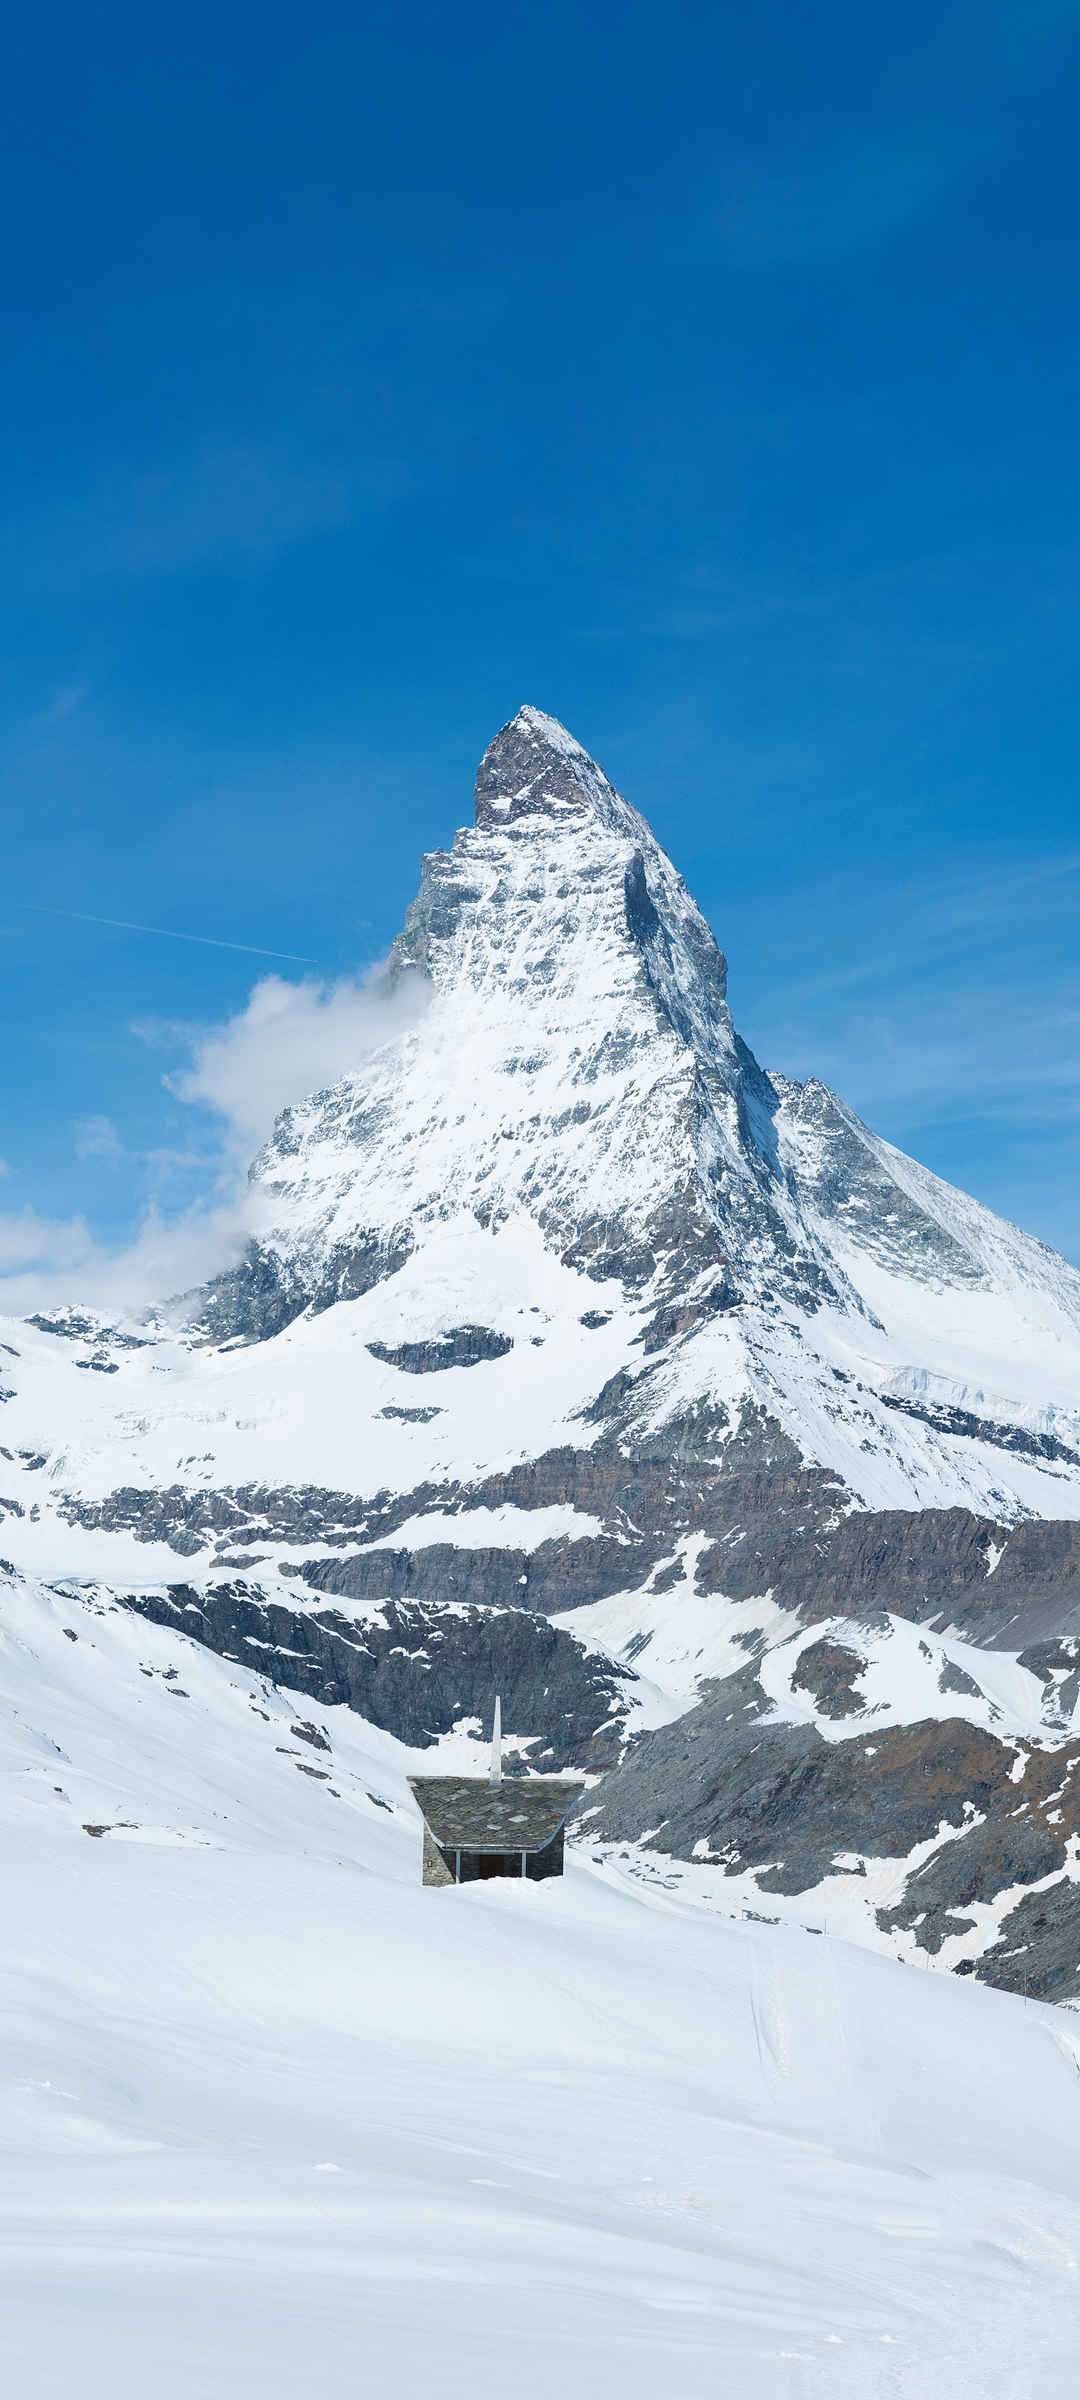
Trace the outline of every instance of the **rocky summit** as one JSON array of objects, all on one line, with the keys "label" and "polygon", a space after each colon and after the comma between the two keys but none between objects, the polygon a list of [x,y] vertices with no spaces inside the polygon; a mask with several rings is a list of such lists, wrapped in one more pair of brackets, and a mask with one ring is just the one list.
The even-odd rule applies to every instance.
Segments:
[{"label": "rocky summit", "polygon": [[479,765],[473,825],[431,857],[384,972],[385,1039],[353,1074],[284,1113],[250,1170],[259,1237],[207,1287],[139,1324],[110,1325],[80,1307],[5,1325],[0,1352],[3,1571],[104,1608],[134,1609],[300,1695],[346,1707],[419,1749],[476,1729],[499,1687],[511,1761],[590,1772],[576,1830],[598,1858],[613,1848],[642,1876],[674,1877],[714,1907],[835,1927],[882,1948],[1056,1999],[1080,1993],[1080,1278],[1065,1262],[875,1137],[823,1083],[798,1084],[759,1065],[734,1028],[719,945],[648,826],[562,726],[527,706],[496,736]]}]

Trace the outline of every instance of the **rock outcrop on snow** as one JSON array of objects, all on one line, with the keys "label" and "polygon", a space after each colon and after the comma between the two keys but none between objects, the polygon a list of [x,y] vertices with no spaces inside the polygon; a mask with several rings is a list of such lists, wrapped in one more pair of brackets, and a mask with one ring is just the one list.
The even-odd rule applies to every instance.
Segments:
[{"label": "rock outcrop on snow", "polygon": [[[492,742],[478,770],[473,825],[429,859],[385,975],[424,996],[354,1074],[283,1113],[252,1167],[262,1232],[243,1260],[154,1324],[116,1328],[77,1308],[10,1326],[3,1361],[2,1540],[10,1559],[47,1579],[91,1580],[219,1648],[421,1744],[476,1716],[495,1681],[536,1757],[613,1771],[582,1819],[591,1837],[658,1848],[748,1905],[757,1891],[797,1909],[845,1874],[847,1920],[872,1939],[1009,1981],[1015,1924],[1057,1992],[1077,1990],[1075,1829],[1051,1774],[1068,1778],[1080,1717],[1070,1645],[1080,1632],[1080,1277],[1064,1261],[892,1149],[819,1082],[798,1085],[760,1067],[733,1027],[722,951],[648,826],[561,725],[527,707]],[[938,1662],[931,1704],[908,1654],[915,1627]],[[1034,1759],[1017,1790],[1009,1744],[1022,1739]]]}]

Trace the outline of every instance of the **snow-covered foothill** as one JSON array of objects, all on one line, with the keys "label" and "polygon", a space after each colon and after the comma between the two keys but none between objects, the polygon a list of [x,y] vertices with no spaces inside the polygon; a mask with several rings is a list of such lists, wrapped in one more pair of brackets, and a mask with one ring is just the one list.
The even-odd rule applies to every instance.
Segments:
[{"label": "snow-covered foothill", "polygon": [[95,1596],[6,1582],[0,1619],[5,1986],[0,2045],[0,2264],[7,2380],[27,2400],[207,2400],[406,2393],[461,2400],[508,2376],[523,2400],[575,2390],[712,2400],[719,2390],[783,2400],[1066,2394],[1073,2386],[1080,2224],[1080,2050],[1070,2017],[782,1926],[721,1918],[673,1890],[574,1858],[562,1883],[423,1890],[406,1752],[340,1709],[321,1709]]}]

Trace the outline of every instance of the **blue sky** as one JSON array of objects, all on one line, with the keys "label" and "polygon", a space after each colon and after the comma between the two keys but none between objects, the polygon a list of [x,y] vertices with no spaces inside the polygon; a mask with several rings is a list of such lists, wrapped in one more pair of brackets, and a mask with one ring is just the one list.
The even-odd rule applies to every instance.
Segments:
[{"label": "blue sky", "polygon": [[[736,1022],[767,1064],[828,1079],[883,1133],[1080,1260],[1080,679],[1077,656],[1080,195],[1080,5],[836,6],[461,6],[76,12],[25,21],[0,94],[5,222],[4,612],[0,696],[4,783],[0,1268],[76,1282],[107,1254],[223,1206],[262,1105],[251,990],[269,972],[300,1065],[336,1061],[357,972],[384,950],[416,885],[418,852],[453,835],[485,740],[526,698],[564,719],[654,823],[728,950]],[[239,1021],[250,1106],[222,1076],[220,1027]],[[92,926],[73,911],[208,936],[207,945]],[[307,978],[338,984],[331,1024]],[[279,964],[211,941],[291,954]]]}]

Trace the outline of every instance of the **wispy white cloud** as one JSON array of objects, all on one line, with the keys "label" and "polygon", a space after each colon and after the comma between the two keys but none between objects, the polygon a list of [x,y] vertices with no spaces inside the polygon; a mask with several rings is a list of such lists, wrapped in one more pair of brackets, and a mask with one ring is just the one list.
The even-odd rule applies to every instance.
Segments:
[{"label": "wispy white cloud", "polygon": [[839,103],[830,117],[808,118],[801,156],[795,139],[733,155],[731,145],[714,153],[701,177],[697,208],[691,207],[691,255],[704,264],[719,261],[744,269],[831,266],[879,247],[917,215],[993,170],[999,158],[1013,148],[1018,105],[1028,105],[1072,65],[1076,39],[1075,11],[1055,0],[1029,0],[1024,9],[975,7],[972,0],[956,1],[931,13],[926,24],[904,24],[885,79],[868,78],[857,113]]},{"label": "wispy white cloud", "polygon": [[75,1155],[81,1159],[96,1157],[120,1159],[125,1155],[124,1147],[110,1119],[102,1113],[77,1121],[74,1132]]},{"label": "wispy white cloud", "polygon": [[195,1173],[212,1177],[221,1171],[220,1151],[190,1146],[181,1148],[174,1145],[133,1145],[122,1140],[115,1126],[107,1116],[96,1115],[76,1121],[73,1131],[75,1154],[81,1160],[97,1159],[117,1165],[134,1165],[163,1185],[178,1177]]},{"label": "wispy white cloud", "polygon": [[[62,513],[27,524],[19,532],[28,580],[42,588],[66,588],[96,576],[162,576],[209,567],[261,565],[294,542],[346,523],[357,495],[355,476],[305,458],[300,460],[272,444],[226,443],[140,474],[118,474],[113,480],[68,501]],[[369,501],[382,497],[376,479],[361,495]]]},{"label": "wispy white cloud", "polygon": [[[427,988],[419,977],[405,975],[392,987],[380,968],[364,976],[293,984],[273,975],[256,984],[244,1008],[221,1025],[199,1026],[153,1023],[132,1028],[142,1039],[184,1054],[163,1076],[169,1092],[191,1110],[205,1137],[203,1146],[137,1148],[125,1143],[110,1117],[97,1111],[78,1122],[73,1133],[78,1157],[136,1170],[152,1188],[134,1238],[116,1249],[96,1238],[82,1213],[65,1220],[40,1216],[30,1207],[0,1215],[0,1310],[13,1314],[70,1301],[125,1314],[191,1288],[238,1259],[247,1241],[268,1227],[268,1203],[247,1181],[247,1163],[283,1108],[359,1069],[377,1048],[419,1021],[427,1004]],[[204,1188],[193,1202],[172,1210],[163,1205],[162,1192],[176,1175],[197,1171]]]},{"label": "wispy white cloud", "polygon": [[391,989],[378,969],[365,976],[328,983],[293,983],[272,975],[258,982],[244,1010],[221,1026],[186,1033],[191,1062],[167,1075],[168,1088],[181,1100],[208,1108],[223,1122],[230,1151],[247,1157],[283,1108],[357,1070],[372,1051],[417,1020],[426,1006],[427,988],[418,976],[405,976]]},{"label": "wispy white cloud", "polygon": [[[808,973],[795,952],[797,971],[773,978],[771,997],[775,1011],[790,1010],[800,1019],[808,1006],[847,994],[880,992],[908,1012],[920,1002],[932,974],[935,1011],[964,1008],[972,1022],[986,1005],[993,1009],[1002,995],[979,981],[979,954],[992,955],[1000,944],[1014,1020],[1025,1009],[1023,972],[1017,970],[1023,940],[1041,945],[1075,925],[1080,957],[1080,852],[1070,851],[1021,866],[1011,859],[979,870],[950,866],[935,873],[927,868],[909,881],[882,879],[867,891],[860,861],[858,893],[839,868],[819,887],[804,881],[807,908],[820,932],[814,955],[823,960]],[[1063,982],[1052,1012],[1042,1006],[1048,1025],[1060,1027],[1072,1020],[1071,991],[1080,994],[1080,982]],[[973,963],[960,986],[956,968],[961,955]]]},{"label": "wispy white cloud", "polygon": [[960,1028],[959,1011],[951,1023],[945,1010],[936,1033],[926,1021],[906,1033],[886,1019],[869,1015],[838,1045],[815,1043],[815,1065],[804,1069],[829,1082],[864,1113],[909,1108],[916,1123],[981,1121],[993,1115],[1014,1126],[1020,1118],[1041,1119],[1073,1111],[1080,1102],[1080,1057],[1051,1049],[1063,1030],[1059,1019],[1022,1015],[1014,1027],[1002,1028],[997,1040],[986,1039],[987,1016],[967,1035]]},{"label": "wispy white cloud", "polygon": [[77,1270],[94,1250],[94,1241],[85,1219],[81,1214],[68,1219],[52,1219],[41,1216],[28,1206],[17,1211],[0,1214],[0,1271],[6,1292],[10,1277],[12,1289],[21,1288],[19,1278],[37,1269],[49,1277],[55,1270]]},{"label": "wispy white cloud", "polygon": [[256,1211],[238,1187],[219,1199],[167,1217],[154,1203],[147,1208],[134,1240],[116,1251],[95,1237],[82,1214],[68,1219],[49,1219],[28,1208],[0,1217],[0,1311],[16,1317],[34,1309],[76,1303],[123,1316],[193,1286],[236,1259],[257,1223]]},{"label": "wispy white cloud", "polygon": [[727,195],[701,218],[693,247],[696,254],[721,258],[742,268],[825,264],[875,247],[935,196],[955,170],[955,158],[931,142],[878,141],[830,155],[820,154],[793,166],[772,156],[730,177]]},{"label": "wispy white cloud", "polygon": [[37,716],[35,722],[39,729],[48,730],[68,720],[81,708],[89,693],[89,684],[83,681],[75,681],[58,689]]}]

